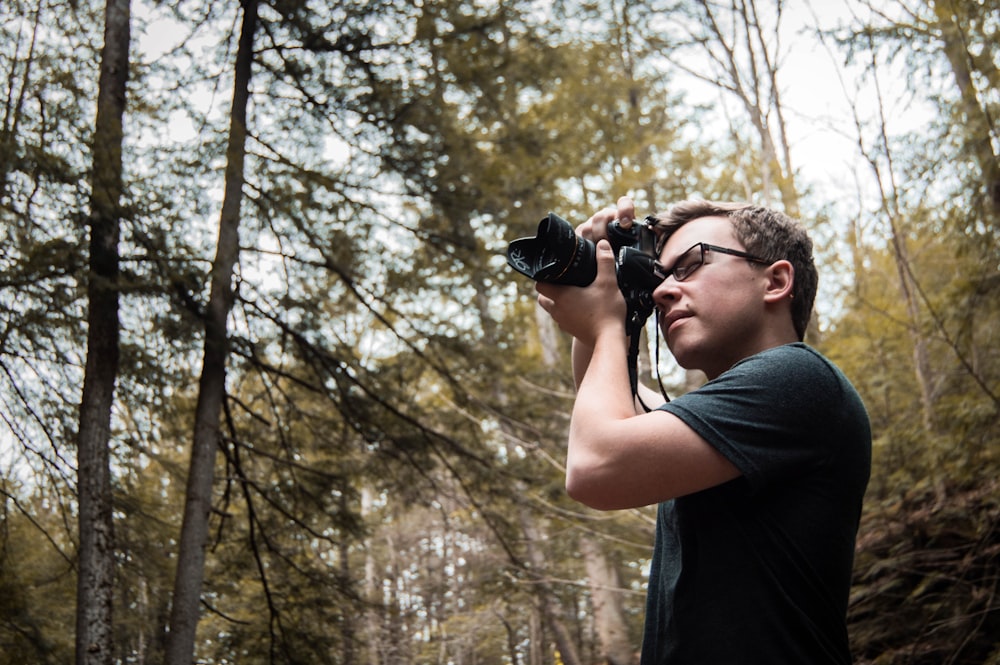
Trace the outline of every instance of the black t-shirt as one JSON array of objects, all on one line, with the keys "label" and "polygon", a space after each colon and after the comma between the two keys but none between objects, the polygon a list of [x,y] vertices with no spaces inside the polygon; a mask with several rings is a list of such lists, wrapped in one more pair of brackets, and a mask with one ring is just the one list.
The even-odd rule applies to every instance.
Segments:
[{"label": "black t-shirt", "polygon": [[742,471],[739,479],[660,505],[648,593],[642,665],[715,665],[851,663],[846,627],[846,613],[856,535],[871,462],[871,433],[866,409],[851,384],[835,366],[806,344],[796,343],[771,349],[746,359],[706,385],[661,407],[679,417]]}]

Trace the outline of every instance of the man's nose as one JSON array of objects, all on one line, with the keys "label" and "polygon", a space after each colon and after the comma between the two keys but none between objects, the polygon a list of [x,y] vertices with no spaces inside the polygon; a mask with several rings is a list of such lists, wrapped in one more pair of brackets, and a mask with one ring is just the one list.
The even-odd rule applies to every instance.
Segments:
[{"label": "man's nose", "polygon": [[665,306],[669,305],[676,301],[678,297],[678,287],[679,283],[671,275],[666,278],[654,289],[652,294],[654,305],[661,310],[665,310]]}]

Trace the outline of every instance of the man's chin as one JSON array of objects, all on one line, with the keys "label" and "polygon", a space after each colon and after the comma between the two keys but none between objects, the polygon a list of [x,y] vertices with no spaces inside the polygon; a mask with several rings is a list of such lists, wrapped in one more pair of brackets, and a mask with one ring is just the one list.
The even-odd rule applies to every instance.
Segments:
[{"label": "man's chin", "polygon": [[694,359],[690,349],[686,349],[683,345],[675,342],[673,344],[668,338],[667,346],[677,365],[686,370],[694,369]]}]

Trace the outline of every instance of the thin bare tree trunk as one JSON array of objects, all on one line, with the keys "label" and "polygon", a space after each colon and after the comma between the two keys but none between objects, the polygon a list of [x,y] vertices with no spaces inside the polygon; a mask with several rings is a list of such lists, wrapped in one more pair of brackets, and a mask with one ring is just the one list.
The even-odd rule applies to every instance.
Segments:
[{"label": "thin bare tree trunk", "polygon": [[257,23],[257,0],[244,0],[240,40],[237,52],[223,203],[220,218],[217,252],[212,266],[210,297],[206,311],[203,365],[200,382],[188,479],[165,661],[169,665],[190,665],[193,659],[203,577],[214,480],[214,469],[219,444],[221,411],[226,393],[226,367],[229,350],[227,322],[234,301],[233,274],[239,251],[238,235],[243,192],[247,110],[252,69],[254,35]]},{"label": "thin bare tree trunk", "polygon": [[79,563],[77,593],[75,658],[77,665],[96,665],[112,662],[112,608],[114,565],[114,540],[109,446],[114,389],[119,367],[119,217],[122,192],[122,149],[130,32],[130,0],[108,0],[105,11],[105,29],[100,71],[97,112],[94,135],[90,227],[90,272],[88,282],[88,350],[79,419],[78,441]]},{"label": "thin bare tree trunk", "polygon": [[935,431],[934,402],[935,402],[931,367],[927,344],[921,325],[922,316],[913,278],[910,272],[911,263],[906,243],[898,228],[897,217],[893,211],[887,211],[891,233],[891,246],[899,280],[900,287],[910,324],[915,372],[920,391],[924,427],[929,432]]},{"label": "thin bare tree trunk", "polygon": [[[950,64],[955,83],[960,95],[960,102],[973,155],[981,169],[983,185],[992,215],[1000,214],[1000,159],[993,148],[994,140],[1000,138],[989,112],[981,102],[973,81],[972,57],[962,33],[963,28],[958,19],[949,8],[954,4],[937,1],[932,3],[939,27],[944,52]],[[997,70],[989,59],[981,59],[991,71],[983,72],[988,80],[996,80]]]},{"label": "thin bare tree trunk", "polygon": [[584,535],[579,538],[580,549],[584,559],[591,594],[594,613],[594,620],[602,661],[610,665],[631,665],[637,661],[636,653],[631,643],[624,614],[621,589],[621,581],[617,569],[591,536]]},{"label": "thin bare tree trunk", "polygon": [[17,71],[17,64],[20,47],[20,32],[16,43],[13,47],[14,52],[8,77],[3,116],[0,126],[0,198],[6,195],[10,178],[10,173],[14,168],[14,157],[16,153],[16,143],[18,128],[23,112],[25,99],[30,92],[32,67],[42,19],[43,2],[39,0],[32,14],[32,31],[27,54],[23,59],[24,67],[19,77]]},{"label": "thin bare tree trunk", "polygon": [[536,603],[546,626],[552,631],[563,665],[582,665],[575,642],[561,617],[558,604],[551,586],[545,578],[543,572],[546,568],[544,556],[538,545],[542,538],[532,518],[524,507],[519,507],[519,520],[525,539],[526,554],[536,591]]},{"label": "thin bare tree trunk", "polygon": [[[879,102],[881,152],[887,165],[885,178],[877,157],[867,152],[862,144],[862,152],[872,168],[882,199],[882,208],[889,226],[892,253],[899,280],[900,289],[908,315],[910,335],[913,344],[914,372],[920,392],[924,427],[929,432],[935,432],[934,403],[934,381],[926,337],[921,325],[922,317],[918,294],[919,289],[911,270],[911,263],[904,231],[900,225],[905,216],[899,211],[896,189],[893,155],[886,132],[886,122],[877,72],[877,64],[873,57],[871,64]],[[856,118],[858,137],[862,136],[859,122]]]},{"label": "thin bare tree trunk", "polygon": [[528,665],[543,665],[545,651],[543,642],[544,638],[542,611],[535,605],[532,605],[529,620],[529,635],[528,658]]},{"label": "thin bare tree trunk", "polygon": [[[377,575],[376,568],[377,563],[372,552],[370,536],[365,536],[364,545],[364,591],[363,596],[367,603],[365,614],[366,656],[365,665],[380,665],[381,661],[380,657],[382,640],[381,621],[383,603],[381,581]],[[366,484],[361,489],[361,515],[366,521],[374,509],[374,490]]]},{"label": "thin bare tree trunk", "polygon": [[[718,6],[705,0],[698,0],[705,26],[714,39],[704,42],[710,58],[725,70],[725,79],[711,80],[699,73],[695,75],[736,96],[743,106],[760,142],[763,195],[769,200],[771,186],[775,187],[780,193],[785,211],[792,217],[799,217],[799,195],[795,185],[779,87],[777,80],[780,46],[776,40],[772,53],[768,43],[768,38],[779,39],[778,24],[769,29],[761,24],[755,0],[745,0],[728,6],[734,30],[741,30],[743,34],[742,44],[735,38],[729,39],[717,19]],[[773,111],[776,120],[774,124],[778,135],[777,144],[772,133],[772,124],[769,119]],[[737,52],[741,45],[746,53]],[[776,145],[781,144],[780,154]]]},{"label": "thin bare tree trunk", "polygon": [[[538,543],[544,542],[538,520],[531,514],[526,506],[518,505],[517,510],[517,519],[524,537],[525,555],[530,568],[527,572],[534,576],[534,587],[537,607],[542,619],[553,634],[564,665],[581,665],[578,650],[566,625],[562,618],[558,602],[554,593],[543,572],[547,568],[544,555]],[[475,300],[484,331],[484,341],[491,346],[496,343],[496,324],[491,315],[489,306],[488,287],[480,280],[475,283],[477,294]],[[540,319],[540,333],[543,337],[542,344],[559,342],[554,335],[546,341],[544,321]],[[494,390],[494,396],[498,404],[504,404],[507,399],[498,385]],[[543,348],[543,357],[554,361],[557,356],[555,348]],[[516,490],[523,495],[525,488],[517,484]],[[512,450],[507,450],[511,456],[517,454]],[[506,429],[506,424],[501,424],[502,429]]]}]

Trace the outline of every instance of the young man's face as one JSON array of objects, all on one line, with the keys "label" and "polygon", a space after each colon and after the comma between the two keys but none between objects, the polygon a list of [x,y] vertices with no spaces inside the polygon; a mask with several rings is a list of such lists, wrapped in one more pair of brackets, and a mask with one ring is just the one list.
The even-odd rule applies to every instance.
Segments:
[{"label": "young man's face", "polygon": [[[735,237],[731,222],[723,217],[702,217],[686,223],[671,235],[660,254],[659,262],[669,271],[675,269],[682,278],[679,282],[672,273],[654,290],[654,300],[660,312],[660,324],[669,348],[679,364],[686,369],[700,369],[713,379],[741,359],[757,352],[765,331],[763,292],[766,282],[763,266],[756,265],[744,258],[708,249],[703,252],[698,248],[686,252],[699,243],[745,252],[745,248]],[[696,266],[703,257],[705,262]]]}]

